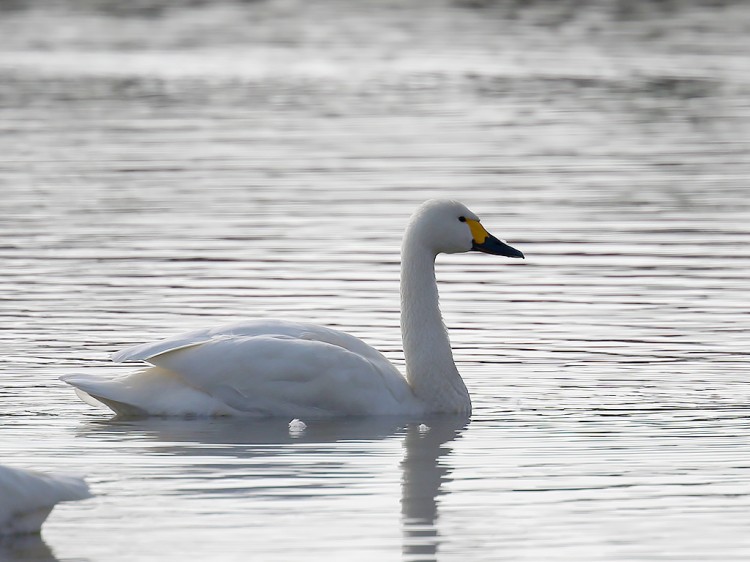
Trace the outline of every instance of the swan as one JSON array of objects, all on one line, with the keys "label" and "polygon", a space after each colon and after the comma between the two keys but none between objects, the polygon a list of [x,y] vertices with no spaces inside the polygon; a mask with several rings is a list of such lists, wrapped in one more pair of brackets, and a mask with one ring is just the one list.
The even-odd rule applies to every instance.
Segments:
[{"label": "swan", "polygon": [[259,417],[282,416],[300,419],[339,416],[372,415],[471,414],[470,395],[454,363],[450,342],[440,311],[434,265],[437,254],[473,251],[523,259],[523,253],[491,235],[472,211],[458,201],[432,200],[422,203],[409,220],[402,243],[401,289],[401,326],[406,368],[406,377],[377,350],[352,335],[316,325],[278,320],[258,320],[194,331],[152,343],[133,346],[112,355],[115,362],[144,362],[149,365],[135,372],[111,379],[73,373],[60,378],[75,388],[80,398],[93,405],[105,406],[122,416],[173,415],[217,416],[238,415]]},{"label": "swan", "polygon": [[88,486],[82,478],[55,474],[45,474],[29,470],[0,465],[0,536],[40,532],[42,524],[58,502],[79,500],[91,497]]}]

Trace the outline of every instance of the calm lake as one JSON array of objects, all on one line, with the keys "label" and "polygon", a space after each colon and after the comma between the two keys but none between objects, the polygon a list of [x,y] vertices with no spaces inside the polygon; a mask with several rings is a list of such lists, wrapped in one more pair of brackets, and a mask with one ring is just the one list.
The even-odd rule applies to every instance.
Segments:
[{"label": "calm lake", "polygon": [[[85,474],[96,498],[55,508],[40,538],[0,542],[0,561],[244,561],[747,560],[750,556],[750,186],[750,4],[743,2],[521,2],[484,0],[389,1],[16,1],[0,3],[0,462],[12,466]],[[81,402],[58,377],[69,372],[113,376],[133,369],[107,360],[119,348],[206,326],[262,317],[316,322],[358,335],[402,367],[398,288],[400,235],[413,208],[430,197],[459,198],[481,216],[489,230],[527,254],[524,262],[475,253],[439,257],[437,270],[443,309],[456,360],[475,403],[471,419],[354,419],[310,422],[302,432],[289,432],[289,420],[191,419],[118,420]]]}]

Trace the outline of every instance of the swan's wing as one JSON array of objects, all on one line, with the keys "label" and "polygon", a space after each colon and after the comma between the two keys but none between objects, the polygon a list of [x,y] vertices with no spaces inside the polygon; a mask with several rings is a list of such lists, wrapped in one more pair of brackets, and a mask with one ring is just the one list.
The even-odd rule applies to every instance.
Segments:
[{"label": "swan's wing", "polygon": [[321,416],[325,415],[398,414],[415,399],[403,376],[379,354],[367,357],[340,345],[314,339],[305,339],[288,335],[230,335],[225,333],[203,342],[176,348],[149,358],[149,362],[176,375],[188,385],[222,401],[234,409],[253,415]]}]

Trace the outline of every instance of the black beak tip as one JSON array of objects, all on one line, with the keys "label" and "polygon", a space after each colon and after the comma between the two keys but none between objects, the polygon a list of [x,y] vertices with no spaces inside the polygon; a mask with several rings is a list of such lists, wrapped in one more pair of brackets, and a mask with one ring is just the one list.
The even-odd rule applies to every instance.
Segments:
[{"label": "black beak tip", "polygon": [[525,255],[521,251],[516,249],[509,246],[507,247],[510,248],[503,253],[498,255],[502,255],[506,257],[515,258],[525,259]]},{"label": "black beak tip", "polygon": [[485,253],[507,257],[525,259],[525,255],[519,250],[495,238],[490,236],[481,244],[473,243],[472,249],[478,251]]}]

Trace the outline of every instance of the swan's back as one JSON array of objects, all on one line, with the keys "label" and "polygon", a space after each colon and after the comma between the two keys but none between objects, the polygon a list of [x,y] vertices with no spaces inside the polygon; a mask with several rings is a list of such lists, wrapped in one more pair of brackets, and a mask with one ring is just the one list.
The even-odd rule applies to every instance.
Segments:
[{"label": "swan's back", "polygon": [[129,347],[112,355],[112,360],[116,362],[125,362],[144,361],[156,364],[156,358],[161,355],[214,341],[257,337],[262,336],[324,342],[347,350],[377,362],[383,362],[390,366],[390,364],[382,354],[355,336],[333,329],[311,324],[277,320],[257,320],[243,322],[212,328],[196,330],[158,341]]},{"label": "swan's back", "polygon": [[83,479],[72,476],[40,473],[24,469],[14,468],[0,465],[0,535],[31,533],[39,532],[42,524],[55,505],[60,502],[85,499],[91,497],[88,486]]}]

